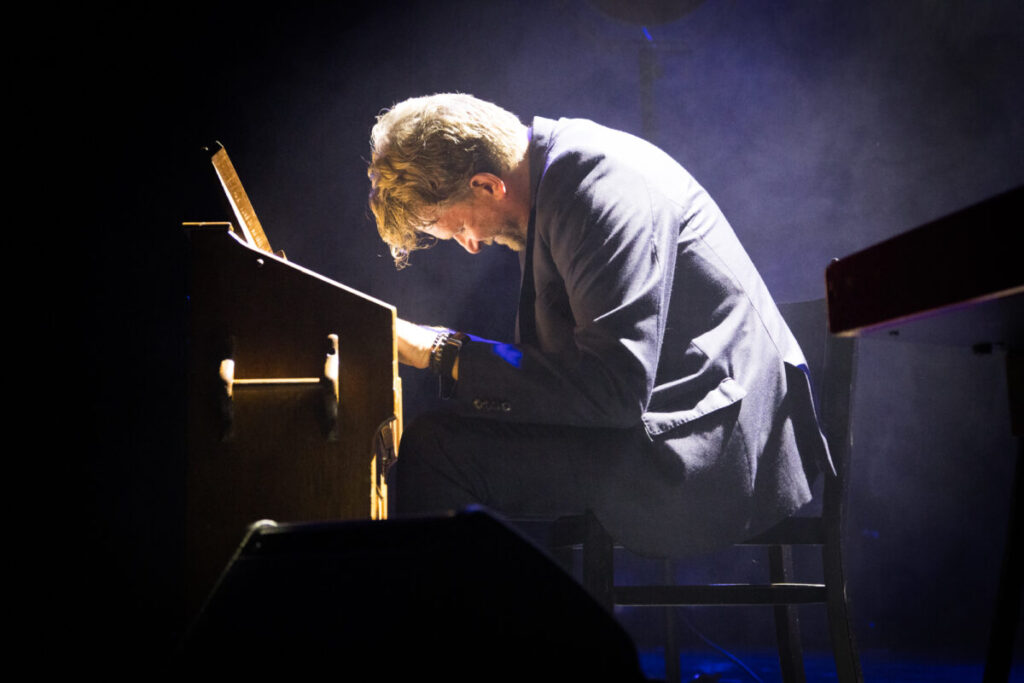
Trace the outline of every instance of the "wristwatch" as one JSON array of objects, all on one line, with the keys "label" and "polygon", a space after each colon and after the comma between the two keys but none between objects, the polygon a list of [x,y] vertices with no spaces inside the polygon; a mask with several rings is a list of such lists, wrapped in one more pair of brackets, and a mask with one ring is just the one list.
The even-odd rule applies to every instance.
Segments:
[{"label": "wristwatch", "polygon": [[451,330],[442,330],[435,338],[431,348],[429,368],[439,379],[439,393],[441,398],[446,399],[451,398],[454,392],[456,382],[452,375],[452,371],[463,343],[469,337],[463,333]]}]

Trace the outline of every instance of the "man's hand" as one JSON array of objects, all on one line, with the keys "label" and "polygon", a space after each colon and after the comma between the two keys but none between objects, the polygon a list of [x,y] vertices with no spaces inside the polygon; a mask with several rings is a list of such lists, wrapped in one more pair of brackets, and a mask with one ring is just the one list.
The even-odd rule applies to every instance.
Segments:
[{"label": "man's hand", "polygon": [[399,318],[397,322],[397,342],[399,361],[404,364],[423,369],[428,368],[432,344],[437,332],[429,328],[423,327]]},{"label": "man's hand", "polygon": [[[401,363],[425,370],[429,365],[431,351],[434,340],[439,330],[434,328],[420,326],[399,318],[396,325],[398,356]],[[452,373],[454,379],[458,380],[458,359],[456,358]]]}]

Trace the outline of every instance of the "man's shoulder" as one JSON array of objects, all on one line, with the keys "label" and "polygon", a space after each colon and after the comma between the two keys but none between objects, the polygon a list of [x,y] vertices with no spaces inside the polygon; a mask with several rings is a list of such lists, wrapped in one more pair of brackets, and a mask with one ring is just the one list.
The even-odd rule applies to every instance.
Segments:
[{"label": "man's shoulder", "polygon": [[583,202],[591,210],[600,211],[600,204],[630,202],[647,203],[652,195],[679,203],[692,193],[695,184],[691,175],[679,164],[656,146],[629,133],[610,128],[586,119],[564,118],[556,120],[538,118],[533,121],[542,158],[537,187],[538,211],[551,207],[549,202],[562,206],[565,201]]},{"label": "man's shoulder", "polygon": [[556,120],[537,117],[534,120],[534,130],[543,135],[544,145],[548,156],[573,155],[605,157],[621,149],[628,149],[634,152],[648,151],[661,153],[653,145],[627,132],[610,128],[590,120],[581,118],[560,118]]}]

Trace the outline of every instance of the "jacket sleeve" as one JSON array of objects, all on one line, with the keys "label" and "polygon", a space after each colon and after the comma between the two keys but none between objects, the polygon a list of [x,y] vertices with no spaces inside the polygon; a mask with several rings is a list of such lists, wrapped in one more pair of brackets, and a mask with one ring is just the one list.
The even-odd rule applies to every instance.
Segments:
[{"label": "jacket sleeve", "polygon": [[466,342],[460,354],[460,376],[454,396],[459,413],[521,422],[614,427],[639,425],[655,383],[674,264],[680,216],[679,207],[664,201],[652,201],[652,189],[642,173],[612,164],[602,157],[583,160],[570,155],[553,161],[545,171],[537,197],[533,255],[539,344],[514,346],[481,340]]}]

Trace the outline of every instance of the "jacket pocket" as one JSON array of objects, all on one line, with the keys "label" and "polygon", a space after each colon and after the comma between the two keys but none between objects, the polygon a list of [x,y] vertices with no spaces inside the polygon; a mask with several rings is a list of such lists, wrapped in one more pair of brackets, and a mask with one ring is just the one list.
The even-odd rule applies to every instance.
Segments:
[{"label": "jacket pocket", "polygon": [[746,396],[747,391],[740,383],[731,377],[724,377],[715,388],[709,391],[690,408],[680,410],[659,412],[653,411],[645,413],[642,418],[648,435],[655,437],[678,426],[692,421],[700,417],[734,404]]}]

